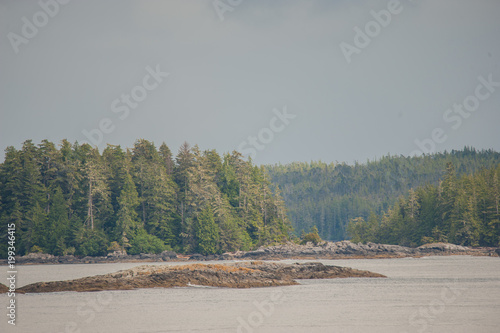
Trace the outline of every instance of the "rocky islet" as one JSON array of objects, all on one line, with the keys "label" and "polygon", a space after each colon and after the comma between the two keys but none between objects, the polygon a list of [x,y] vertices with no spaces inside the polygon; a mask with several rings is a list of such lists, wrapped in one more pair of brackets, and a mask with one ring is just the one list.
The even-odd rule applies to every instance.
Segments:
[{"label": "rocky islet", "polygon": [[36,293],[74,291],[80,292],[112,290],[127,290],[143,288],[160,288],[183,287],[196,285],[213,287],[242,288],[285,286],[298,284],[297,279],[324,279],[358,277],[363,278],[382,278],[386,276],[376,273],[344,267],[325,265],[319,262],[287,264],[274,262],[252,261],[244,261],[235,263],[217,264],[203,264],[199,263],[173,266],[161,265],[144,265],[104,275],[100,275],[65,281],[39,282],[31,284],[18,288],[16,292],[21,294],[26,293]]}]

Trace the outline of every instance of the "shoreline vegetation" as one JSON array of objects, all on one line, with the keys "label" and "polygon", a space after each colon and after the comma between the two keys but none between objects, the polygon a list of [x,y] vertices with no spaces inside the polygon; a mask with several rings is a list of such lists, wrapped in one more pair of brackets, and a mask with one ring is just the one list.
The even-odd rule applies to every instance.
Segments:
[{"label": "shoreline vegetation", "polygon": [[[20,150],[7,146],[4,163],[0,163],[0,224],[9,226],[8,232],[0,232],[0,258],[16,255],[20,263],[87,263],[121,261],[209,260],[235,258],[245,255],[275,259],[302,257],[392,257],[425,255],[429,250],[409,250],[430,243],[449,243],[475,247],[500,247],[500,153],[465,147],[463,151],[408,158],[388,156],[379,160],[356,165],[315,163],[268,167],[255,165],[236,151],[220,155],[214,150],[206,150],[184,143],[175,157],[164,142],[158,149],[153,142],[139,139],[130,150],[109,144],[102,152],[87,144],[70,143],[64,139],[58,147],[47,139],[36,145],[30,140],[25,141]],[[291,242],[321,242],[321,238],[334,241],[349,238],[354,242],[392,244],[409,247],[405,249],[375,246],[364,248],[345,245],[350,243],[325,243],[318,249],[290,250]],[[287,244],[288,250],[283,250],[283,245],[272,253],[261,250],[275,244]]]},{"label": "shoreline vegetation", "polygon": [[112,290],[127,290],[147,288],[162,288],[198,286],[233,288],[249,288],[298,285],[297,279],[323,279],[356,277],[371,278],[383,278],[387,276],[376,273],[344,267],[324,265],[320,263],[304,263],[286,264],[273,262],[253,261],[221,264],[190,264],[178,266],[152,266],[144,265],[112,273],[64,281],[38,282],[21,287],[17,289],[18,294],[72,291],[82,292]]},{"label": "shoreline vegetation", "polygon": [[297,235],[317,226],[320,238],[335,241],[350,239],[356,242],[370,242],[417,247],[426,243],[443,242],[469,246],[500,246],[500,153],[490,150],[477,150],[471,147],[465,147],[461,150],[410,157],[404,156],[385,156],[375,160],[352,164],[315,162],[298,162],[265,166],[272,182],[281,188],[288,215]]},{"label": "shoreline vegetation", "polygon": [[[240,250],[246,250],[290,240],[292,229],[279,188],[271,183],[265,169],[254,164],[235,151],[221,155],[214,150],[204,150],[184,142],[175,157],[166,143],[156,147],[154,143],[140,138],[131,149],[110,145],[101,151],[87,144],[71,143],[64,139],[59,146],[45,139],[37,146],[30,140],[24,141],[21,150],[7,146],[4,163],[0,163],[0,225],[15,225],[16,255],[22,256],[31,253],[45,253],[57,256],[104,256],[113,251],[125,251],[129,254],[173,252],[186,253],[218,254]],[[0,231],[0,259],[9,255],[7,233]]]},{"label": "shoreline vegetation", "polygon": [[[170,251],[165,251],[159,254],[150,254],[128,255],[118,251],[99,257],[55,256],[47,254],[34,253],[16,258],[16,264],[21,265],[52,264],[86,264],[132,262],[174,262],[248,260],[319,259],[355,259],[398,258],[431,256],[454,255],[489,256],[500,256],[500,248],[490,247],[469,247],[446,243],[438,243],[426,244],[416,248],[407,247],[396,245],[368,243],[364,244],[347,241],[333,242],[324,241],[317,244],[311,242],[301,245],[290,242],[273,246],[261,247],[253,251],[244,251],[228,252],[218,255],[202,255],[197,253],[188,255],[180,254]],[[7,265],[6,259],[0,259],[0,265]]]}]

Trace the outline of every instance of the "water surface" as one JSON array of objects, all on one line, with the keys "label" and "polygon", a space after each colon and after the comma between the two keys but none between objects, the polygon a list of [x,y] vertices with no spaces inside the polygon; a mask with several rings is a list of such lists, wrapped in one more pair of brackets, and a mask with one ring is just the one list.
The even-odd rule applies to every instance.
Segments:
[{"label": "water surface", "polygon": [[[360,278],[322,280],[301,280],[298,286],[246,289],[205,288],[199,287],[82,293],[69,292],[17,295],[17,326],[7,325],[6,307],[9,297],[1,294],[0,299],[4,314],[0,323],[0,332],[246,332],[500,332],[500,258],[487,257],[451,256],[396,259],[320,260],[325,264],[337,265],[369,270],[386,275],[388,279]],[[62,280],[112,272],[137,266],[137,262],[116,264],[65,265],[44,265],[20,266],[18,270],[18,286],[38,281]]]}]

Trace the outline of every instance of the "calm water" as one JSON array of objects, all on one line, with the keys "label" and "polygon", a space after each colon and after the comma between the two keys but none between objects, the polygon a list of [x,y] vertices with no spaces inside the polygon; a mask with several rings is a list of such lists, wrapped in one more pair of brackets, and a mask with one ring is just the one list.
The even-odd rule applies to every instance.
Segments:
[{"label": "calm water", "polygon": [[[15,327],[7,324],[6,308],[8,296],[0,295],[3,312],[0,324],[0,332],[246,332],[500,332],[500,258],[454,256],[441,257],[371,260],[322,260],[323,263],[369,270],[387,275],[388,279],[342,279],[301,281],[301,286],[249,289],[222,289],[198,287],[86,293],[71,292],[22,295],[17,296],[17,323]],[[132,267],[139,264],[98,264],[94,265],[51,265],[23,266],[18,268],[18,286],[33,282],[68,279],[111,272]]]}]

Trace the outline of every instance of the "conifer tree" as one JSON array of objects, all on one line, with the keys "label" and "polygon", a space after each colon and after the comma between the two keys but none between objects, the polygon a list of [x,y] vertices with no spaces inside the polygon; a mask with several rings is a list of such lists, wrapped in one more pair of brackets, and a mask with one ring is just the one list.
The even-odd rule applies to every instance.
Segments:
[{"label": "conifer tree", "polygon": [[47,248],[48,252],[58,255],[63,255],[64,251],[66,248],[66,239],[69,233],[68,207],[60,187],[57,187],[51,197],[50,203],[51,207],[47,217]]},{"label": "conifer tree", "polygon": [[174,162],[173,160],[171,151],[168,146],[164,143],[163,142],[159,149],[159,153],[162,159],[163,164],[165,168],[167,175],[173,175],[174,167]]},{"label": "conifer tree", "polygon": [[215,254],[219,252],[219,229],[215,221],[213,212],[211,207],[208,203],[203,210],[199,212],[196,218],[195,227],[195,232],[197,240],[197,247],[199,252],[204,255]]},{"label": "conifer tree", "polygon": [[138,216],[136,209],[140,203],[136,189],[131,176],[127,173],[124,178],[124,182],[118,201],[119,208],[117,212],[117,220],[114,233],[116,238],[123,247],[130,247],[129,238],[132,230],[136,229],[139,226],[138,221]]},{"label": "conifer tree", "polygon": [[84,177],[86,181],[86,189],[88,201],[87,202],[87,214],[86,223],[91,230],[93,230],[95,226],[95,221],[99,211],[97,208],[97,200],[101,200],[105,206],[108,202],[109,196],[108,184],[105,175],[105,164],[103,164],[97,149],[93,149],[91,148],[85,157],[84,172]]}]

